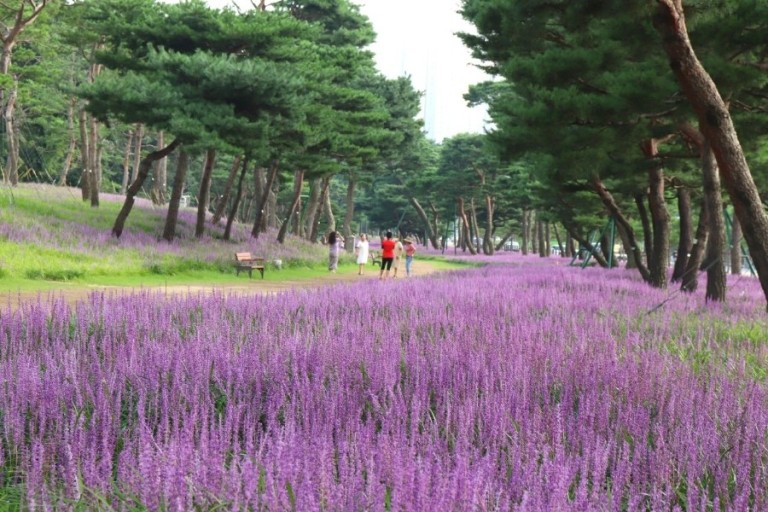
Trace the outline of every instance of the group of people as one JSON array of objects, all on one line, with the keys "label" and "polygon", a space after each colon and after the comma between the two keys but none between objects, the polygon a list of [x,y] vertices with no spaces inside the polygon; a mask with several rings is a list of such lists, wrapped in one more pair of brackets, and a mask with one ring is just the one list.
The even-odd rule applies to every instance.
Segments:
[{"label": "group of people", "polygon": [[[406,276],[411,276],[413,259],[416,252],[416,246],[410,238],[406,238],[402,241],[393,237],[392,232],[387,231],[381,245],[381,265],[379,279],[390,278],[390,271],[393,271],[393,277],[397,277],[399,267],[403,255],[405,255],[405,266]],[[332,231],[327,238],[327,243],[329,247],[329,271],[335,273],[337,269],[340,251],[343,250],[344,239],[338,232]],[[370,256],[369,240],[366,234],[361,234],[355,248],[356,256],[356,261],[358,265],[358,275],[362,275]]]}]

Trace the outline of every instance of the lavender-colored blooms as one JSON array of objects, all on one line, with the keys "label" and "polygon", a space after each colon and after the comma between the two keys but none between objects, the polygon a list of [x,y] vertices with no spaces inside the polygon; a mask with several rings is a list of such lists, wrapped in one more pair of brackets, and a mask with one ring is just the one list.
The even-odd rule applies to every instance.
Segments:
[{"label": "lavender-colored blooms", "polygon": [[[14,215],[10,208],[0,212],[0,239],[20,244],[32,244],[36,249],[41,248],[60,250],[72,254],[73,266],[84,265],[78,260],[79,256],[91,257],[94,261],[87,270],[91,273],[115,272],[108,264],[104,269],[99,261],[119,259],[121,251],[138,252],[142,255],[144,269],[150,269],[170,256],[174,262],[182,259],[208,263],[223,262],[229,265],[235,251],[247,251],[271,261],[319,263],[327,258],[327,249],[317,244],[311,244],[304,240],[289,236],[284,244],[276,243],[277,231],[271,230],[254,240],[250,234],[250,226],[234,223],[230,242],[223,241],[224,222],[218,226],[206,225],[206,234],[200,238],[195,238],[196,210],[183,208],[179,213],[175,240],[170,243],[160,239],[167,208],[154,206],[148,199],[137,198],[134,207],[136,211],[142,210],[152,215],[151,232],[132,227],[136,214],[129,217],[126,228],[119,239],[112,237],[110,229],[89,225],[92,216],[103,215],[97,211],[91,212],[76,221],[63,220],[50,215]],[[36,200],[59,204],[66,200],[80,202],[79,198],[67,197],[68,189],[40,185],[28,186],[22,191],[30,194],[34,193]],[[124,200],[123,196],[102,193],[99,198],[105,202],[120,202]]]},{"label": "lavender-colored blooms", "polygon": [[768,506],[768,395],[763,381],[749,369],[765,368],[768,352],[764,343],[748,343],[746,327],[767,333],[759,284],[753,279],[733,280],[730,303],[703,305],[701,298],[648,288],[629,271],[574,268],[540,263],[536,265],[499,265],[410,280],[377,282],[252,298],[203,294],[171,299],[142,292],[127,296],[94,295],[73,307],[58,300],[30,304],[0,313],[0,408],[3,412],[0,450],[6,467],[18,471],[4,481],[25,484],[27,505],[56,508],[102,495],[118,510],[140,504],[150,509],[187,510],[220,506],[228,510],[698,510],[765,510]]}]

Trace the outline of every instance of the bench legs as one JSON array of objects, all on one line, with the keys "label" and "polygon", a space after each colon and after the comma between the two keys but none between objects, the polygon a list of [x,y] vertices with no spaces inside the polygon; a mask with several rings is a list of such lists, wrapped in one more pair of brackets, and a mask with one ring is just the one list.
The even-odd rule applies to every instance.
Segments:
[{"label": "bench legs", "polygon": [[[251,277],[252,279],[252,274],[253,268],[238,268],[240,267],[236,268],[236,276],[239,276],[240,271],[247,271],[250,279]],[[260,272],[262,280],[264,277],[264,268],[255,268]]]}]

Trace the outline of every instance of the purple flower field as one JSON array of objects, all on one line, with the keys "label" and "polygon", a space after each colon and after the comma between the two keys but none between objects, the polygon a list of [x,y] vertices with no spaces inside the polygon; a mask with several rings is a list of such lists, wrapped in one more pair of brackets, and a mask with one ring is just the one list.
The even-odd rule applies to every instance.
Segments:
[{"label": "purple flower field", "polygon": [[408,280],[365,283],[271,296],[239,297],[208,294],[170,300],[142,292],[122,298],[96,294],[75,306],[42,302],[0,312],[0,461],[3,497],[16,488],[25,509],[95,508],[169,510],[435,510],[768,510],[768,395],[765,385],[767,328],[761,291],[755,279],[733,280],[728,304],[704,305],[702,295],[688,296],[648,288],[629,271],[573,268],[539,261],[539,265],[497,265]]}]

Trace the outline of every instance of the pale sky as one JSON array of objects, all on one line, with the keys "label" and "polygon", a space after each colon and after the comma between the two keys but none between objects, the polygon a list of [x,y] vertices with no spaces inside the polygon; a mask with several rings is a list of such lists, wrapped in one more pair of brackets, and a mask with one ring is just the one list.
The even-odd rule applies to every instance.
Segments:
[{"label": "pale sky", "polygon": [[[471,53],[454,34],[458,32],[471,32],[473,27],[459,16],[460,0],[352,0],[371,21],[377,34],[377,40],[371,49],[375,52],[378,69],[387,77],[410,76],[415,88],[423,93],[422,104],[422,113],[428,137],[437,141],[461,133],[473,133],[482,132],[487,116],[484,108],[468,108],[462,96],[467,92],[468,86],[488,79],[484,73],[472,65]],[[223,7],[235,4],[246,10],[253,6],[250,0],[205,0],[211,7]]]}]

